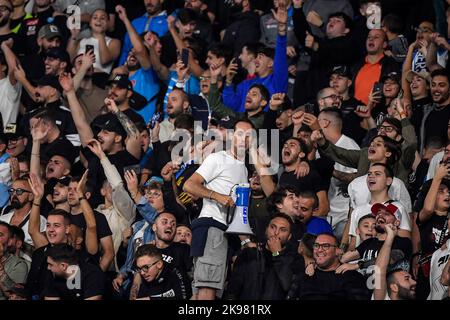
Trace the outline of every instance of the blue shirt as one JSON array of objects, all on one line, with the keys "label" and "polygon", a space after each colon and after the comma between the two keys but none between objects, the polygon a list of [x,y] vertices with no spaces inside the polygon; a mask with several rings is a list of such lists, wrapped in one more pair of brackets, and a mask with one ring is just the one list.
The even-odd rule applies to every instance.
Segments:
[{"label": "blue shirt", "polygon": [[244,81],[237,85],[236,91],[233,86],[235,85],[225,86],[222,97],[223,99],[223,103],[235,112],[245,112],[245,101],[248,90],[254,84],[261,84],[265,86],[271,95],[275,93],[287,93],[288,85],[288,75],[287,52],[287,36],[283,36],[277,35],[274,61],[272,73],[264,78],[258,77]]},{"label": "blue shirt", "polygon": [[[185,83],[183,90],[186,93],[190,95],[196,95],[200,93],[200,82],[198,78],[192,75],[190,75],[188,79]],[[164,110],[165,118],[167,118],[167,102],[169,94],[171,93],[177,82],[178,77],[176,71],[170,71],[169,78],[168,87],[164,100]]]},{"label": "blue shirt", "polygon": [[145,123],[148,123],[155,112],[157,99],[156,98],[160,88],[157,75],[153,68],[149,68],[147,71],[141,68],[135,72],[136,73],[129,78],[133,86],[133,90],[142,95],[146,98],[149,102],[145,107],[140,110],[134,110],[144,118]]},{"label": "blue shirt", "polygon": [[[147,13],[140,17],[133,20],[132,24],[138,34],[141,34],[148,31],[152,31],[157,33],[160,38],[168,32],[167,15],[166,11],[162,11],[160,14],[151,18],[149,17],[148,13]],[[128,32],[125,36],[124,42],[119,62],[120,65],[123,65],[126,61],[129,52],[132,48],[131,41]]]}]

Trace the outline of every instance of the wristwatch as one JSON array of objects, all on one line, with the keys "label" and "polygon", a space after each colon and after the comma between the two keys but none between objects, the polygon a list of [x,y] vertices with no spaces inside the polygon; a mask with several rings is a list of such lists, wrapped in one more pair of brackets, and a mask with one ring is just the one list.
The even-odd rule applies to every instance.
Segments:
[{"label": "wristwatch", "polygon": [[252,241],[248,238],[249,239],[245,239],[241,241],[241,247],[243,247]]},{"label": "wristwatch", "polygon": [[275,252],[273,252],[272,255],[274,257],[276,257],[280,255],[281,254],[277,251]]}]

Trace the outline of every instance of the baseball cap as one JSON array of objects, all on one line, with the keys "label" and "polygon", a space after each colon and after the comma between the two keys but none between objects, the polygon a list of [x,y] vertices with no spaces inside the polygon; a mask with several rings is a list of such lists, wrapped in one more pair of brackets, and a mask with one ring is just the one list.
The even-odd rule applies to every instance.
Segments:
[{"label": "baseball cap", "polygon": [[6,139],[8,140],[12,140],[12,139],[26,136],[22,126],[17,123],[9,123],[11,124],[7,124],[4,128],[4,134]]},{"label": "baseball cap", "polygon": [[399,85],[401,78],[401,77],[399,73],[395,72],[391,72],[381,77],[381,82],[385,82],[386,80],[390,79],[398,83]]},{"label": "baseball cap", "polygon": [[38,38],[44,38],[48,40],[56,37],[60,37],[61,38],[62,36],[57,26],[52,24],[46,24],[40,28],[38,34]]},{"label": "baseball cap", "polygon": [[431,81],[430,73],[425,70],[422,70],[419,72],[412,70],[410,70],[406,75],[406,80],[411,83],[414,76],[418,76],[430,83]]},{"label": "baseball cap", "polygon": [[371,211],[372,213],[375,217],[378,216],[380,210],[384,210],[389,213],[393,215],[397,220],[401,221],[401,214],[397,206],[393,205],[395,204],[390,203],[387,205],[385,205],[381,203],[376,203],[371,207]]},{"label": "baseball cap", "polygon": [[69,65],[70,65],[70,58],[69,53],[63,48],[59,47],[55,47],[48,50],[45,55],[47,57],[58,59],[65,62]]},{"label": "baseball cap", "polygon": [[79,156],[79,152],[77,148],[75,147],[70,143],[58,143],[56,147],[52,147],[51,149],[47,151],[45,156],[42,157],[49,161],[52,156],[58,156],[62,157],[68,161],[72,166],[75,161],[75,159]]},{"label": "baseball cap", "polygon": [[115,84],[119,87],[123,89],[127,89],[131,91],[133,91],[133,89],[132,84],[127,75],[123,74],[117,74],[115,77],[107,82],[108,85]]},{"label": "baseball cap", "polygon": [[347,66],[343,65],[339,65],[335,66],[330,70],[329,75],[330,76],[334,74],[345,77],[351,79],[351,75],[350,70]]},{"label": "baseball cap", "polygon": [[56,76],[49,75],[45,75],[36,82],[37,86],[49,86],[54,88],[58,90],[60,93],[63,92],[63,88],[62,88],[58,79]]},{"label": "baseball cap", "polygon": [[257,54],[262,54],[272,59],[273,60],[275,56],[275,49],[273,48],[271,48],[261,44],[259,47],[258,45]]},{"label": "baseball cap", "polygon": [[105,118],[105,122],[102,123],[104,124],[95,124],[95,127],[99,128],[101,130],[110,131],[108,132],[113,132],[123,137],[123,142],[127,136],[127,134],[125,130],[120,122],[114,114],[107,114]]},{"label": "baseball cap", "polygon": [[218,118],[217,120],[217,124],[221,127],[225,129],[232,129],[234,125],[235,121],[235,119],[229,116],[224,116],[226,117]]}]

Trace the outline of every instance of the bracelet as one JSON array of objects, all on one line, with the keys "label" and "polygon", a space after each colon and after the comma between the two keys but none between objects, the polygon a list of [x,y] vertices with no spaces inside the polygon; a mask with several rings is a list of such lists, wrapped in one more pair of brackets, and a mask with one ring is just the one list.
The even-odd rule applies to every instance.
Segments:
[{"label": "bracelet", "polygon": [[251,242],[252,241],[248,238],[241,241],[241,247],[243,247],[247,244]]},{"label": "bracelet", "polygon": [[212,200],[212,195],[214,192],[215,191],[211,190],[208,198],[210,200]]},{"label": "bracelet", "polygon": [[35,206],[40,207],[40,204],[38,204],[34,202],[32,204]]}]

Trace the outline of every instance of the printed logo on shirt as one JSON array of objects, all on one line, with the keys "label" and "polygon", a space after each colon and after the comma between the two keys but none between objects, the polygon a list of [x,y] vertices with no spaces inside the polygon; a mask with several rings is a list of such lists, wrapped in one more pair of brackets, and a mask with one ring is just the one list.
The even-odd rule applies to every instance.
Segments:
[{"label": "printed logo on shirt", "polygon": [[29,26],[27,30],[27,36],[34,35],[36,34],[36,26]]},{"label": "printed logo on shirt", "polygon": [[162,255],[162,259],[167,263],[171,264],[173,261],[173,257],[163,254]]},{"label": "printed logo on shirt", "polygon": [[158,297],[171,298],[175,297],[175,293],[173,289],[172,289],[168,291],[158,295],[152,295],[149,297]]}]

